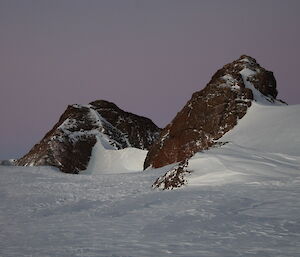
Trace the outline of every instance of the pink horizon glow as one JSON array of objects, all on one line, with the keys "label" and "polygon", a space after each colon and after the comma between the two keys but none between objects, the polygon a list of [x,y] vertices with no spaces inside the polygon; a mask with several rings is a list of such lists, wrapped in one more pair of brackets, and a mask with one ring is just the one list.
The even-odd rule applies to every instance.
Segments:
[{"label": "pink horizon glow", "polygon": [[0,101],[1,122],[0,131],[0,159],[14,158],[24,155],[56,123],[68,104],[78,103],[85,104],[97,99],[104,99],[114,102],[122,109],[151,118],[157,125],[164,127],[173,118],[195,91],[202,89],[219,68],[244,54],[251,55],[264,67],[274,72],[277,82],[279,97],[291,104],[299,104],[300,90],[298,84],[300,53],[299,49],[300,41],[299,29],[300,19],[299,13],[300,1],[255,0],[251,1],[178,1],[174,0],[134,1],[79,1],[75,0],[53,1],[42,0],[38,1],[2,0],[0,4],[0,84],[1,88]]}]

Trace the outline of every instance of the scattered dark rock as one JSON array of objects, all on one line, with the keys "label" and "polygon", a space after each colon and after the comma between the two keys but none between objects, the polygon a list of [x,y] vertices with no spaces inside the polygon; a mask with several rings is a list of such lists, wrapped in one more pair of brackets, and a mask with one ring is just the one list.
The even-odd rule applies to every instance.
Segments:
[{"label": "scattered dark rock", "polygon": [[191,173],[191,171],[187,170],[188,164],[188,160],[184,160],[170,170],[162,176],[157,179],[152,186],[154,188],[159,188],[163,190],[171,190],[175,188],[178,188],[186,184],[187,180],[185,179],[186,175]]}]

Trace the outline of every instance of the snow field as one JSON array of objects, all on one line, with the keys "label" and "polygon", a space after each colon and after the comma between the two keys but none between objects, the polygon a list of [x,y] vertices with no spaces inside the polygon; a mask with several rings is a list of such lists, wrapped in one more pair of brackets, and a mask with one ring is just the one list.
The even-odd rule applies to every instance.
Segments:
[{"label": "snow field", "polygon": [[206,185],[191,185],[178,190],[166,191],[153,190],[150,186],[158,175],[162,175],[166,170],[162,170],[122,174],[75,175],[63,174],[51,168],[27,167],[1,167],[0,194],[1,198],[0,217],[0,256],[7,256],[192,256],[247,256],[277,256],[294,257],[299,255],[300,247],[300,175],[292,178],[278,176],[260,179],[258,175],[244,181],[233,183],[210,183],[211,178],[206,180]]},{"label": "snow field", "polygon": [[[27,256],[60,257],[98,256],[109,257],[171,256],[180,257],[295,257],[300,256],[300,181],[299,106],[268,107],[253,103],[249,111],[233,130],[220,139],[225,145],[195,155],[189,162],[189,169],[193,171],[187,178],[188,184],[182,188],[170,191],[155,190],[150,187],[154,181],[172,166],[154,170],[141,171],[141,166],[146,153],[136,149],[126,149],[119,151],[112,151],[97,143],[93,150],[93,156],[87,171],[80,175],[63,174],[53,168],[45,167],[28,167],[0,166],[0,256],[11,257]],[[97,155],[106,157],[100,160]]]}]

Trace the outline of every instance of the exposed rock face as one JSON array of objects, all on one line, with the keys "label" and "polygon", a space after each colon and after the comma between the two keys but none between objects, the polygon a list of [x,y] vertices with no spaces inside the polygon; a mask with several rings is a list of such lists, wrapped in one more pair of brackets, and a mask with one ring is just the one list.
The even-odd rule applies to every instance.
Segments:
[{"label": "exposed rock face", "polygon": [[117,129],[122,132],[123,136],[128,140],[130,146],[137,148],[144,149],[149,149],[150,147],[158,137],[160,129],[153,123],[150,119],[143,117],[130,113],[124,111],[119,108],[113,103],[101,100],[90,103],[90,104],[103,118],[111,124]]},{"label": "exposed rock face", "polygon": [[42,166],[40,165],[54,166],[67,173],[78,173],[82,170],[86,169],[91,155],[92,149],[97,140],[101,140],[102,144],[107,148],[114,149],[122,149],[128,147],[134,147],[142,149],[147,149],[158,137],[160,130],[150,119],[123,111],[114,104],[110,102],[102,100],[92,102],[88,105],[70,105],[60,118],[58,122],[45,136],[41,141],[37,144],[23,157],[16,162],[16,165],[29,166]]},{"label": "exposed rock face", "polygon": [[187,182],[186,178],[185,178],[188,173],[189,175],[192,171],[187,170],[188,164],[188,160],[186,159],[174,167],[165,174],[157,179],[153,184],[152,187],[155,188],[159,188],[163,190],[170,190],[178,188],[186,184]]},{"label": "exposed rock face", "polygon": [[276,85],[276,81],[272,72],[268,71],[259,65],[256,60],[243,54],[238,60],[226,65],[215,73],[211,80],[203,90],[194,93],[191,98],[169,125],[161,131],[159,139],[151,148],[147,156],[144,164],[144,168],[151,166],[155,168],[161,167],[173,163],[183,161],[194,155],[194,153],[207,149],[215,144],[215,140],[220,138],[237,124],[238,119],[241,119],[245,115],[253,100],[266,102],[270,103],[277,102],[276,98],[277,94]]}]

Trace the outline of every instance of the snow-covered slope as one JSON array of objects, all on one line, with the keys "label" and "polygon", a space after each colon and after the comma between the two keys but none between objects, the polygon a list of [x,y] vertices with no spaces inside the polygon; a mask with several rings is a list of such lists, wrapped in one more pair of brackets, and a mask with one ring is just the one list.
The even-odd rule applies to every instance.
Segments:
[{"label": "snow-covered slope", "polygon": [[269,105],[263,105],[253,102],[252,105],[243,119],[239,120],[238,125],[234,129],[223,136],[220,140],[221,142],[228,141],[248,148],[252,148],[259,151],[263,151],[275,153],[282,153],[300,156],[300,105],[283,105],[279,106]]},{"label": "snow-covered slope", "polygon": [[254,101],[245,116],[239,121],[237,126],[227,133],[217,141],[219,146],[206,151],[197,153],[189,160],[189,164],[186,168],[184,174],[180,174],[181,178],[178,178],[177,164],[169,171],[158,180],[160,181],[167,181],[156,185],[161,188],[170,188],[175,187],[169,182],[179,180],[190,185],[223,184],[242,182],[253,182],[266,180],[278,177],[292,179],[300,174],[300,105],[270,105],[269,103],[261,101]]},{"label": "snow-covered slope", "polygon": [[299,178],[300,174],[300,155],[296,156],[292,156],[284,153],[276,153],[262,152],[237,145],[233,143],[228,143],[228,144],[220,148],[213,149],[203,153],[197,153],[194,157],[190,159],[188,169],[192,171],[190,176],[186,178],[188,185],[215,185],[241,183],[250,183],[276,185],[285,181],[291,182],[295,179]]},{"label": "snow-covered slope", "polygon": [[279,179],[292,181],[300,175],[300,105],[282,106],[274,106],[258,104],[253,102],[252,106],[243,119],[240,120],[237,126],[222,137],[218,142],[229,142],[219,148],[212,149],[201,153],[197,153],[190,161],[188,169],[194,171],[188,180],[189,185],[217,184],[241,182],[258,183],[272,183],[273,179],[275,184],[283,182],[278,182]]},{"label": "snow-covered slope", "polygon": [[136,148],[130,147],[123,149],[117,150],[110,147],[104,147],[106,146],[101,139],[102,138],[97,137],[97,142],[93,148],[92,153],[87,169],[82,172],[89,174],[99,174],[124,173],[140,171],[143,169],[143,165],[148,151]]},{"label": "snow-covered slope", "polygon": [[[0,166],[0,256],[11,257],[27,256],[38,257],[42,256],[53,257],[80,257],[84,256],[111,257],[129,256],[134,257],[170,256],[175,257],[205,257],[209,256],[220,257],[297,257],[300,252],[300,182],[299,159],[290,160],[279,156],[275,161],[262,159],[265,164],[257,165],[259,158],[244,159],[236,148],[233,153],[211,155],[190,163],[192,168],[202,169],[203,175],[189,185],[178,190],[165,191],[153,190],[150,186],[157,177],[165,172],[164,168],[152,171],[120,174],[72,175],[62,173],[46,167],[13,167]],[[237,173],[228,165],[238,160],[241,168]],[[281,174],[266,165],[268,163],[276,166],[280,160]],[[204,172],[214,174],[216,179],[212,176],[205,176]],[[221,166],[220,161],[228,168]]]},{"label": "snow-covered slope", "polygon": [[[136,257],[160,256],[185,257],[295,257],[300,255],[300,175],[299,116],[300,106],[269,107],[253,103],[246,115],[233,130],[219,140],[228,144],[196,154],[189,162],[188,169],[193,171],[186,176],[188,184],[177,190],[163,191],[151,188],[151,184],[168,170],[170,166],[152,170],[132,172],[140,166],[145,153],[128,148],[111,153],[99,140],[93,149],[93,153],[99,151],[111,161],[107,163],[94,159],[95,163],[90,162],[90,172],[78,175],[64,174],[53,168],[41,167],[30,167],[0,166],[0,256],[17,257],[21,256],[74,257],[90,256],[117,257],[125,256]],[[124,174],[104,174],[94,169],[101,166],[102,171],[109,169]],[[123,160],[117,163],[115,158]]]}]

